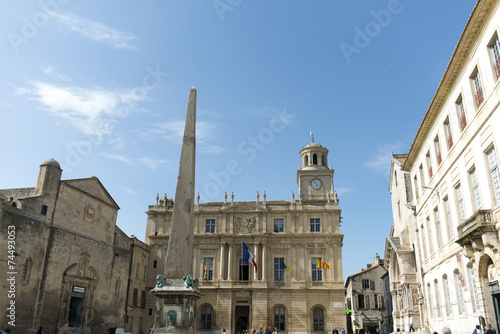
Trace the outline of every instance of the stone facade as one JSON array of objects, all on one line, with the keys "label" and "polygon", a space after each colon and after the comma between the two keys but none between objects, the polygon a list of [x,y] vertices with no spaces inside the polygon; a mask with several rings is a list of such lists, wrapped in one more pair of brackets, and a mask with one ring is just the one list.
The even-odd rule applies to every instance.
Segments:
[{"label": "stone facade", "polygon": [[[221,332],[224,328],[230,333],[236,333],[242,330],[270,326],[280,328],[282,333],[306,333],[331,331],[333,327],[345,327],[344,292],[342,270],[342,244],[343,236],[340,232],[340,208],[333,184],[333,169],[327,167],[328,150],[317,143],[312,143],[300,151],[303,165],[298,171],[299,194],[297,201],[292,194],[292,201],[267,201],[265,193],[250,202],[235,202],[233,194],[224,197],[224,202],[199,203],[199,197],[195,206],[193,277],[200,278],[200,290],[203,296],[197,301],[196,320],[198,333],[208,333]],[[174,204],[171,198],[165,195],[148,208],[147,217],[146,243],[150,248],[148,286],[152,288],[156,285],[155,277],[165,272],[164,266]],[[246,244],[253,254],[258,268],[256,273],[253,265],[242,260],[242,241]],[[149,313],[154,313],[154,296],[150,295],[146,302]],[[317,258],[330,265],[330,270],[317,268]],[[148,316],[145,323],[152,324],[154,318]],[[280,269],[281,262],[292,270]]]},{"label": "stone facade", "polygon": [[500,277],[499,253],[500,205],[499,143],[500,115],[498,108],[500,101],[500,45],[499,40],[500,2],[496,0],[479,0],[473,10],[433,99],[407,155],[394,155],[391,174],[391,190],[394,218],[394,227],[386,243],[386,252],[394,301],[393,320],[408,332],[408,318],[413,313],[414,327],[430,332],[439,331],[446,325],[453,333],[466,334],[478,324],[490,323],[498,330],[500,292],[498,281]]},{"label": "stone facade", "polygon": [[384,319],[386,307],[385,308],[384,285],[383,277],[387,272],[383,265],[383,261],[377,255],[374,263],[367,266],[367,269],[355,274],[348,276],[345,284],[346,292],[345,302],[346,306],[350,311],[347,316],[347,333],[353,333],[355,330],[362,329],[367,333],[375,334],[381,332],[385,332],[385,326]]},{"label": "stone facade", "polygon": [[0,258],[0,271],[8,274],[11,281],[3,280],[2,291],[13,290],[12,294],[0,294],[0,328],[10,328],[17,333],[33,333],[42,325],[45,333],[103,333],[108,322],[122,328],[125,321],[125,312],[129,272],[132,255],[131,241],[116,225],[117,212],[119,208],[96,177],[61,181],[62,170],[55,160],[51,159],[42,163],[35,188],[9,189],[0,189],[0,247],[5,250],[12,246],[8,257]]}]

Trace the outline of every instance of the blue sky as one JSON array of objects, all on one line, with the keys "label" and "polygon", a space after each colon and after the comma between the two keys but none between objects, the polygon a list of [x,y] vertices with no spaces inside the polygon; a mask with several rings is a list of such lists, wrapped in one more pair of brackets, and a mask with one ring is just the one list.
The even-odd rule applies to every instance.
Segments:
[{"label": "blue sky", "polygon": [[9,3],[9,9],[0,12],[1,81],[0,86],[1,133],[3,144],[0,188],[34,187],[40,163],[54,157],[63,167],[63,180],[97,176],[121,208],[116,224],[126,232],[144,241],[147,205],[154,204],[157,193],[174,196],[184,121],[190,87],[197,87],[198,128],[196,172],[196,187],[202,202],[222,201],[224,192],[234,192],[236,201],[255,200],[256,191],[267,193],[267,200],[290,200],[292,190],[297,194],[296,172],[300,162],[299,149],[312,141],[309,134],[312,129],[316,141],[330,149],[329,162],[335,170],[334,185],[339,195],[342,218],[344,278],[373,262],[376,252],[383,256],[386,237],[393,222],[388,187],[391,152],[407,153],[474,5],[473,1],[390,0],[386,1],[265,1],[255,0],[111,1],[41,0]]}]

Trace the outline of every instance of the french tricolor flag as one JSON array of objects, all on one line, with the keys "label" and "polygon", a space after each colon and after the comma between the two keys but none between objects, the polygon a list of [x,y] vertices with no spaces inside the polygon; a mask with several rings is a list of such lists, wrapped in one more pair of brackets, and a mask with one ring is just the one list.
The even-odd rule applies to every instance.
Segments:
[{"label": "french tricolor flag", "polygon": [[252,265],[253,263],[255,269],[255,273],[257,273],[257,270],[258,268],[253,255],[249,248],[246,246],[244,242],[242,242],[242,247],[243,247],[242,251],[243,255],[243,260],[245,261],[252,262]]}]

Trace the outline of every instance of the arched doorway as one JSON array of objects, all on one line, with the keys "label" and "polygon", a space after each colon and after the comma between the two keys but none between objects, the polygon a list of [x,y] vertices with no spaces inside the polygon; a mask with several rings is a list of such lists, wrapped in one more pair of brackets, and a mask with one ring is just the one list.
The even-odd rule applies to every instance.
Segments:
[{"label": "arched doorway", "polygon": [[497,275],[495,273],[495,266],[491,258],[487,255],[483,255],[480,260],[478,268],[480,282],[482,289],[484,304],[484,315],[486,324],[491,323],[493,327],[498,329],[500,325],[499,321],[500,317],[500,288],[498,280],[496,279]]}]

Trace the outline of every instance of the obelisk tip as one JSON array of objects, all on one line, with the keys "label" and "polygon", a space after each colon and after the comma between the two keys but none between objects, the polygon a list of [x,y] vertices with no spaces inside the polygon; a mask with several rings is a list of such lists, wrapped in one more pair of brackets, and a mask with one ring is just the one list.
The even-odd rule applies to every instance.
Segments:
[{"label": "obelisk tip", "polygon": [[192,91],[194,91],[192,90],[196,91],[196,88],[194,86],[189,89]]}]

